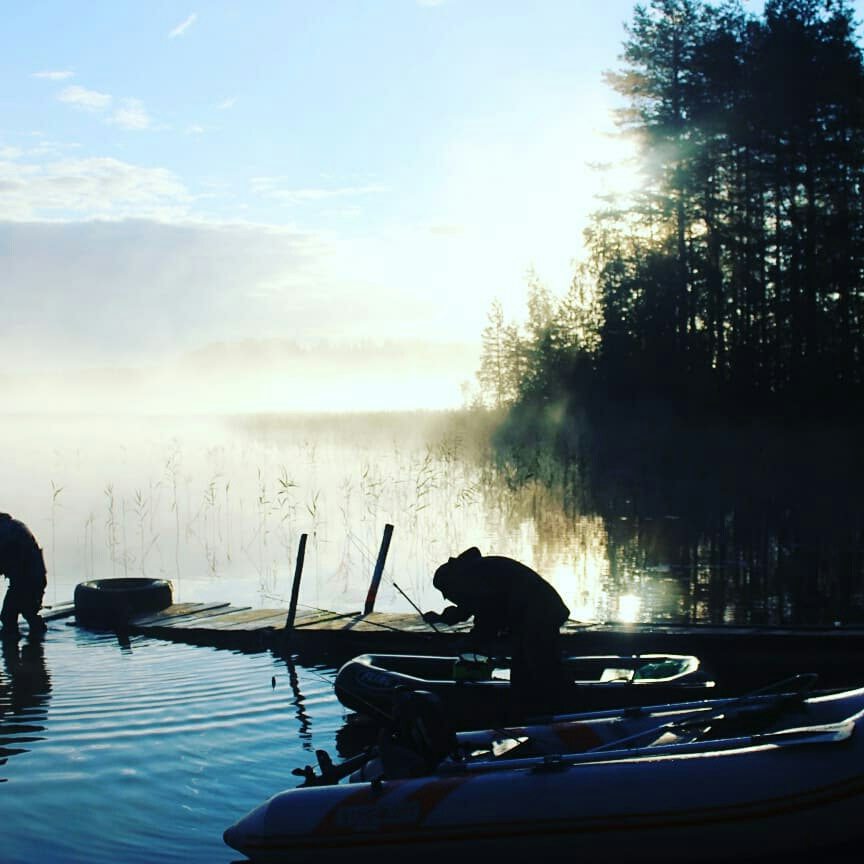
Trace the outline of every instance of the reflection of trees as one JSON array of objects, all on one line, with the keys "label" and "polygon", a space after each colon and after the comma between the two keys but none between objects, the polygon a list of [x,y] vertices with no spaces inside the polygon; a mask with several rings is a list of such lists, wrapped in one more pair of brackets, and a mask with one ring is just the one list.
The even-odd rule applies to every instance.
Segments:
[{"label": "reflection of trees", "polygon": [[860,622],[864,617],[864,516],[858,493],[864,483],[864,458],[853,429],[836,425],[790,431],[781,426],[736,424],[718,421],[682,422],[678,417],[620,408],[569,436],[581,442],[579,454],[565,453],[554,470],[554,447],[543,444],[542,459],[523,445],[500,449],[507,479],[522,492],[510,497],[511,527],[532,518],[538,554],[547,546],[569,543],[575,553],[587,554],[589,515],[602,518],[602,544],[607,560],[603,588],[605,607],[597,607],[597,617],[608,617],[622,594],[635,594],[642,599],[641,620],[680,622],[809,625]]},{"label": "reflection of trees", "polygon": [[[697,621],[811,625],[854,620],[862,615],[862,525],[858,494],[864,474],[864,463],[853,431],[838,427],[789,431],[781,427],[705,423],[687,427],[657,418],[620,422],[604,430],[603,445],[594,449],[593,494],[606,502],[604,515],[614,528],[609,539],[620,562],[632,568],[666,567],[685,587],[686,604],[680,609],[681,619]],[[622,438],[629,435],[642,442],[637,450],[624,446]],[[614,517],[628,515],[626,522]]]},{"label": "reflection of trees", "polygon": [[4,640],[2,644],[3,668],[0,674],[0,765],[5,764],[7,757],[30,750],[29,744],[41,739],[38,733],[43,731],[51,687],[50,677],[45,663],[44,644],[41,640],[29,640],[21,645],[15,640]]}]

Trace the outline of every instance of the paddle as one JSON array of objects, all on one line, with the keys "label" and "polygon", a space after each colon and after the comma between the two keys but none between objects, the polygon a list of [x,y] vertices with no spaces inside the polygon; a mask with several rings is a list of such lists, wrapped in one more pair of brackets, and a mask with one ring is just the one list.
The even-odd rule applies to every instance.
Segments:
[{"label": "paddle", "polygon": [[438,773],[448,775],[491,773],[499,771],[526,769],[537,771],[552,771],[585,764],[593,764],[680,754],[717,752],[770,744],[779,747],[836,743],[848,740],[855,728],[855,722],[851,717],[841,722],[819,726],[779,730],[762,734],[745,735],[708,742],[698,741],[637,748],[626,748],[601,752],[594,750],[568,755],[551,755],[469,763],[460,762],[442,763],[438,768]]},{"label": "paddle", "polygon": [[[722,706],[722,710],[711,713],[708,709],[704,709],[707,716],[692,715],[670,721],[632,735],[600,745],[586,752],[591,753],[618,749],[625,744],[651,738],[655,739],[666,733],[684,732],[701,728],[702,734],[723,721],[728,725],[736,721],[740,721],[743,713],[749,710],[753,719],[778,713],[793,704],[798,704],[813,688],[818,677],[817,673],[802,673],[779,681],[741,696]],[[761,700],[775,693],[778,698],[765,704],[760,704]]]}]

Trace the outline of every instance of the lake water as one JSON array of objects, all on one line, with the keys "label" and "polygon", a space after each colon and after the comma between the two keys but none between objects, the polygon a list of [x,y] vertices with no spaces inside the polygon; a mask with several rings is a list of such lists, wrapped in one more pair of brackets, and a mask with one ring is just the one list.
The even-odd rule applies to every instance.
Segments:
[{"label": "lake water", "polygon": [[[175,601],[224,601],[254,607],[287,607],[300,535],[308,535],[300,605],[350,612],[362,608],[385,525],[395,526],[376,609],[411,611],[397,585],[422,608],[442,608],[430,580],[436,566],[471,545],[526,561],[554,583],[577,620],[780,622],[798,619],[808,597],[817,596],[817,624],[861,609],[861,510],[848,458],[822,483],[809,482],[798,491],[777,487],[793,460],[782,455],[770,476],[764,473],[764,448],[742,467],[739,450],[704,474],[705,461],[682,464],[683,448],[676,448],[671,493],[645,465],[645,438],[638,438],[637,459],[621,461],[622,448],[589,470],[595,483],[602,478],[603,507],[575,507],[581,495],[539,481],[534,470],[494,469],[488,446],[488,418],[426,414],[355,417],[6,417],[0,428],[0,507],[28,523],[44,548],[50,579],[45,603],[70,601],[76,584],[86,579],[131,575],[171,579]],[[137,638],[121,645],[115,636],[82,631],[62,620],[51,623],[45,642],[6,648],[0,674],[0,862],[229,862],[239,857],[221,843],[224,828],[270,794],[297,783],[290,770],[313,762],[317,747],[334,753],[345,714],[333,696],[334,667],[294,666],[267,653],[248,655]],[[727,465],[739,464],[732,495]],[[801,499],[811,502],[809,514],[792,506]],[[644,481],[635,493],[631,477]]]},{"label": "lake water", "polygon": [[83,631],[60,621],[51,623],[44,643],[21,642],[17,650],[7,646],[0,669],[0,860],[5,864],[118,864],[229,862],[241,857],[223,844],[222,830],[273,792],[299,783],[290,770],[315,761],[314,748],[327,748],[335,757],[334,740],[344,715],[331,690],[334,670],[327,668],[296,668],[266,653],[248,655],[137,638],[122,647],[114,636]]},{"label": "lake water", "polygon": [[[300,604],[343,611],[362,609],[385,524],[395,526],[376,609],[409,611],[410,607],[393,582],[424,608],[442,607],[430,579],[438,563],[470,546],[517,557],[541,569],[558,587],[578,617],[604,617],[614,599],[604,581],[603,523],[595,516],[571,517],[540,486],[511,488],[492,473],[482,434],[460,421],[443,423],[440,415],[379,416],[361,418],[262,418],[6,417],[0,429],[0,508],[27,522],[43,546],[49,575],[46,604],[69,601],[78,581],[129,575],[171,579],[175,601],[221,600],[254,607],[287,606],[300,534],[308,534]],[[226,862],[238,858],[221,841],[223,829],[270,794],[297,783],[290,770],[313,762],[316,747],[335,752],[344,712],[332,693],[333,668],[293,667],[267,653],[248,655],[137,638],[122,646],[115,637],[81,630],[62,620],[51,623],[45,642],[6,649],[0,669],[0,862]]]}]

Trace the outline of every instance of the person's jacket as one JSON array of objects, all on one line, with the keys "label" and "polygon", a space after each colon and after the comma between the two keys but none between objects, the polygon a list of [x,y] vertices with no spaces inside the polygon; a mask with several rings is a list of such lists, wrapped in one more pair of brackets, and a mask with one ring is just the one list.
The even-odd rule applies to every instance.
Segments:
[{"label": "person's jacket", "polygon": [[0,513],[0,573],[6,576],[13,583],[21,582],[32,583],[33,587],[45,587],[45,569],[40,547],[28,527],[22,522],[13,518],[8,514]]},{"label": "person's jacket", "polygon": [[472,634],[485,638],[493,638],[504,630],[516,635],[534,627],[560,627],[569,618],[569,610],[555,589],[536,572],[522,563],[504,556],[483,556],[475,546],[439,567],[435,572],[433,584],[454,607],[445,608],[441,616],[448,624],[474,617]]}]

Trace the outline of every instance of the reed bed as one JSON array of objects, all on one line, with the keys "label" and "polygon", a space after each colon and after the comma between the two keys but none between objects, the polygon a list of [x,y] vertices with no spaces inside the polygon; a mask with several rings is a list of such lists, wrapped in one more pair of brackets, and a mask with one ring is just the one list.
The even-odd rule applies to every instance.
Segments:
[{"label": "reed bed", "polygon": [[566,513],[553,494],[537,483],[513,487],[494,468],[483,418],[458,414],[434,414],[300,417],[168,418],[112,417],[12,418],[3,425],[0,440],[10,454],[0,475],[4,498],[0,506],[29,523],[45,549],[50,570],[47,603],[71,599],[75,584],[86,579],[132,576],[171,579],[176,601],[224,600],[253,607],[288,606],[299,537],[309,535],[299,604],[347,612],[362,608],[385,524],[396,526],[375,608],[409,612],[410,606],[393,586],[393,580],[422,608],[439,608],[443,600],[432,587],[431,576],[440,562],[474,544],[485,552],[512,555],[538,568],[557,585],[576,613],[589,618],[604,605],[604,531],[599,519]]}]

